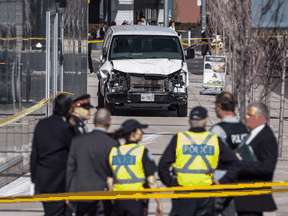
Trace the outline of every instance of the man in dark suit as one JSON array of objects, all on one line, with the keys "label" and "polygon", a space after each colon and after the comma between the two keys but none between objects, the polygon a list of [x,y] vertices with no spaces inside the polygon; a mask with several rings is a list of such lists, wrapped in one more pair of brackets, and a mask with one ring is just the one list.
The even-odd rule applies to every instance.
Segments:
[{"label": "man in dark suit", "polygon": [[[112,148],[119,146],[119,143],[110,136],[107,132],[111,124],[111,114],[107,109],[101,108],[95,114],[94,121],[95,127],[92,132],[79,136],[72,140],[71,147],[67,163],[67,176],[66,187],[69,192],[103,191],[108,190],[107,181],[107,176],[112,176],[112,172],[109,166],[109,155]],[[76,215],[79,216],[110,215],[112,210],[111,200],[102,200],[100,201],[85,201],[76,203]]]},{"label": "man in dark suit", "polygon": [[[251,146],[258,161],[253,162],[249,162],[242,159],[242,170],[241,170],[238,178],[239,182],[253,182],[272,181],[275,168],[277,160],[278,152],[277,143],[274,135],[272,131],[266,122],[267,117],[268,113],[267,107],[262,102],[256,102],[249,105],[247,115],[246,117],[247,121],[246,125],[251,131],[246,141],[245,140],[246,145]],[[264,211],[273,211],[277,209],[274,201],[271,195],[263,195],[259,196],[253,196],[235,197],[235,205],[238,216],[262,216]]]},{"label": "man in dark suit", "polygon": [[[67,120],[69,117],[69,110],[73,101],[69,95],[63,94],[59,94],[54,101],[53,115],[49,117],[39,121],[35,129],[34,134],[30,164],[31,170],[31,179],[35,186],[35,194],[50,193],[61,193],[65,192],[66,165],[71,141],[75,134]],[[64,201],[62,202],[43,202],[45,212],[45,216],[63,216],[69,214]]]}]

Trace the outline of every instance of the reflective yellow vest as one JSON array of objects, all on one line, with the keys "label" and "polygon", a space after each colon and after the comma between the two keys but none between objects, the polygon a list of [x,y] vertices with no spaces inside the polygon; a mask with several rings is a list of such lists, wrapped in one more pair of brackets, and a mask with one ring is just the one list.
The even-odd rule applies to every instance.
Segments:
[{"label": "reflective yellow vest", "polygon": [[143,189],[143,185],[145,181],[145,177],[144,170],[142,163],[142,159],[145,147],[138,144],[128,144],[116,148],[116,147],[112,148],[109,158],[109,162],[113,172],[114,180],[114,191],[123,190],[138,190]]},{"label": "reflective yellow vest", "polygon": [[213,170],[217,168],[219,157],[219,145],[217,136],[210,133],[211,132],[206,131],[202,133],[195,133],[188,131],[178,133],[177,139],[176,156],[176,160],[173,165],[173,169],[176,174],[179,185],[184,186],[189,186],[212,185]]}]

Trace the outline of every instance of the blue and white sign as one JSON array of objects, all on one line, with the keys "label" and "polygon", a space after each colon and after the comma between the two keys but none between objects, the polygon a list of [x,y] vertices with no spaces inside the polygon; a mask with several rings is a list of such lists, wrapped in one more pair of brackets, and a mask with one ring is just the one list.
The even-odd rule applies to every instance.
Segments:
[{"label": "blue and white sign", "polygon": [[168,17],[170,21],[173,17],[173,0],[169,0],[169,8]]},{"label": "blue and white sign", "polygon": [[267,0],[252,0],[252,6],[251,10],[252,16],[252,28],[265,28],[269,29],[274,28],[288,28],[288,0],[273,0],[275,1]]}]

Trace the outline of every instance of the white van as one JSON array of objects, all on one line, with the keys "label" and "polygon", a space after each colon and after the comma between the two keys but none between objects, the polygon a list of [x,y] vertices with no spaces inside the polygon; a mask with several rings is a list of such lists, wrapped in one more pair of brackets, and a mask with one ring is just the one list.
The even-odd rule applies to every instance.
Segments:
[{"label": "white van", "polygon": [[105,107],[113,113],[116,106],[139,107],[146,107],[153,108],[166,107],[170,110],[177,110],[178,116],[187,116],[187,101],[188,97],[187,88],[189,84],[187,64],[185,58],[182,45],[176,32],[169,28],[153,26],[131,25],[122,25],[120,26],[112,26],[106,32],[100,57],[100,68],[97,74],[99,79],[98,98],[98,108]]}]

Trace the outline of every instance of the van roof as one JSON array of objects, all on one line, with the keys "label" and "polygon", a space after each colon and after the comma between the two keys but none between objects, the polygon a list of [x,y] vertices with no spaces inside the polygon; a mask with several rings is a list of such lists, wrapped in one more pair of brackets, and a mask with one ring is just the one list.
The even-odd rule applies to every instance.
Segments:
[{"label": "van roof", "polygon": [[169,28],[156,26],[140,25],[117,25],[119,26],[114,26],[110,27],[113,32],[113,35],[137,35],[141,34],[150,35],[156,35],[177,36],[177,34],[173,29]]}]

